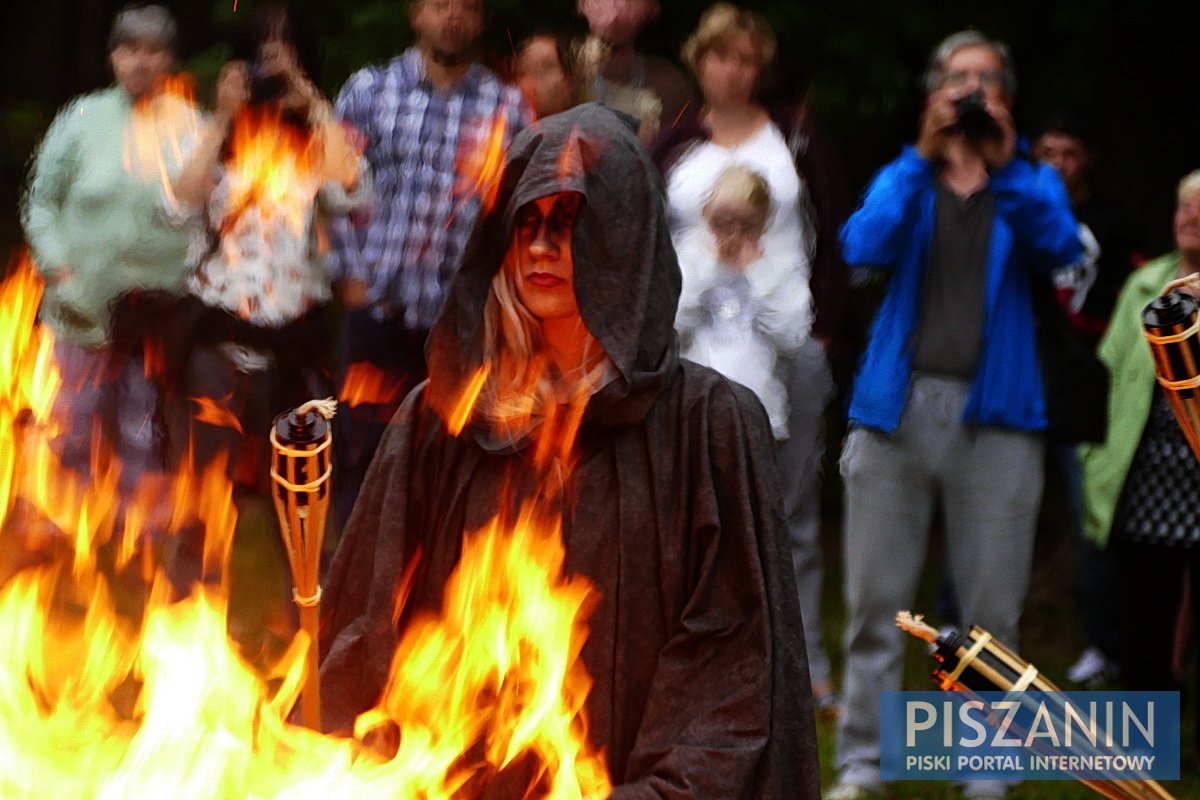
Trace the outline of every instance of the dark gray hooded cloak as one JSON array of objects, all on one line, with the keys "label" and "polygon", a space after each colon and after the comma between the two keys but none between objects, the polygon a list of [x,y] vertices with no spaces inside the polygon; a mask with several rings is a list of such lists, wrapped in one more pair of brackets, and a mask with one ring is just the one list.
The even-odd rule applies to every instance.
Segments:
[{"label": "dark gray hooded cloak", "polygon": [[[514,138],[493,212],[482,216],[428,345],[431,378],[408,397],[385,434],[329,573],[324,595],[322,692],[327,728],[344,733],[381,695],[400,629],[415,611],[440,608],[442,587],[458,561],[463,533],[485,525],[530,467],[529,447],[495,446],[480,422],[455,438],[442,422],[466,380],[481,363],[482,316],[489,285],[508,246],[516,210],[530,200],[566,189],[584,194],[573,237],[576,294],[584,322],[610,358],[619,376],[591,397],[576,444],[562,511],[567,574],[584,574],[601,594],[581,656],[595,682],[587,703],[591,741],[606,751],[617,798],[804,799],[819,797],[815,734],[797,594],[778,503],[769,428],[762,408],[749,391],[702,367],[678,359],[673,323],[681,278],[666,226],[659,176],[625,119],[593,103],[543,120]],[[413,569],[411,591],[397,627],[392,621],[396,585],[405,569]]]}]

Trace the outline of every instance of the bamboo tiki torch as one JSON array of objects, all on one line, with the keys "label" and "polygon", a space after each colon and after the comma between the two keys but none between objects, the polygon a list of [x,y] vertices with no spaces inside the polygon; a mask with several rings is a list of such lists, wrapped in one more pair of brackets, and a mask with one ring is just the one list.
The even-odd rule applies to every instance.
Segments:
[{"label": "bamboo tiki torch", "polygon": [[330,493],[332,435],[330,421],[336,412],[336,401],[329,399],[311,401],[276,417],[270,436],[273,453],[271,476],[274,483],[273,498],[293,578],[293,598],[298,607],[300,627],[309,637],[306,677],[300,700],[301,720],[304,726],[320,731],[321,711],[319,688],[319,655],[318,638],[320,591],[319,580],[320,560]]},{"label": "bamboo tiki torch", "polygon": [[[954,631],[942,633],[923,622],[923,617],[903,610],[896,615],[896,626],[934,646],[932,657],[938,663],[932,675],[942,690],[971,693],[980,691],[1019,692],[1027,691],[1062,692],[1059,688],[1045,677],[1037,668],[1025,661],[985,630],[975,625],[966,633]],[[1152,779],[1107,780],[1075,777],[1077,781],[1110,800],[1174,800],[1173,796]]]},{"label": "bamboo tiki torch", "polygon": [[1185,435],[1194,455],[1200,460],[1200,338],[1196,335],[1200,330],[1200,317],[1197,313],[1197,300],[1189,295],[1173,289],[1184,281],[1177,281],[1168,285],[1166,292],[1154,300],[1144,309],[1142,317],[1144,333],[1152,352],[1158,381],[1169,403],[1177,422]]}]

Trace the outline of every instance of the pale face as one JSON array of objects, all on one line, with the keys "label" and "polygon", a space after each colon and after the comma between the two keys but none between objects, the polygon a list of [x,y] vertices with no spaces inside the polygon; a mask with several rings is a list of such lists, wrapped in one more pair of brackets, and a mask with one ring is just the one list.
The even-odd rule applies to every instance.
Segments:
[{"label": "pale face", "polygon": [[739,31],[714,44],[701,57],[698,64],[698,81],[706,103],[711,106],[741,105],[750,102],[760,77],[760,63],[758,50],[750,32]]},{"label": "pale face", "polygon": [[148,40],[136,40],[118,45],[110,54],[110,62],[116,82],[133,97],[140,98],[154,91],[171,66],[173,59],[171,51],[157,42]]},{"label": "pale face", "polygon": [[1174,232],[1177,248],[1191,260],[1200,258],[1200,192],[1194,191],[1185,195],[1178,200],[1173,222]]},{"label": "pale face", "polygon": [[519,53],[515,66],[517,84],[539,118],[563,111],[570,107],[573,101],[573,87],[571,79],[565,71],[558,55],[558,48],[551,37],[535,37],[526,42]]},{"label": "pale face", "polygon": [[1033,147],[1033,154],[1035,158],[1052,166],[1058,171],[1069,193],[1075,196],[1086,184],[1086,174],[1091,162],[1090,152],[1081,140],[1068,134],[1057,132],[1048,132],[1039,136]]},{"label": "pale face", "polygon": [[411,25],[421,44],[439,63],[459,63],[469,59],[482,32],[484,23],[483,0],[421,0],[412,7]]},{"label": "pale face", "polygon": [[1004,63],[999,54],[990,47],[979,45],[970,45],[956,49],[946,61],[943,67],[943,81],[942,86],[952,101],[978,90],[982,91],[987,98],[1008,104],[1004,83]]},{"label": "pale face", "polygon": [[590,32],[611,46],[623,46],[632,44],[641,28],[656,15],[658,8],[657,0],[579,0],[578,5],[579,12],[587,19]]},{"label": "pale face", "polygon": [[514,282],[519,300],[534,317],[543,322],[564,320],[580,317],[574,287],[574,267],[572,247],[573,228],[582,202],[582,196],[574,192],[564,192],[539,198],[526,204],[518,211],[512,244],[516,251],[508,261],[515,266]]},{"label": "pale face", "polygon": [[763,215],[749,203],[727,199],[712,202],[705,210],[705,218],[714,240],[718,259],[725,265],[744,266],[757,258],[760,253],[759,241],[763,227]]}]

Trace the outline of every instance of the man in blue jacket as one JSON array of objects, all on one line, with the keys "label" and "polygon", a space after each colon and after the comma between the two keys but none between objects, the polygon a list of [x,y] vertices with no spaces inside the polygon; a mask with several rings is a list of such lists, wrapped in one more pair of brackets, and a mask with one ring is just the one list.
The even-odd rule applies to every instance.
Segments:
[{"label": "man in blue jacket", "polygon": [[[846,263],[888,271],[891,283],[874,320],[849,407],[851,427],[840,462],[845,485],[845,588],[848,606],[843,713],[838,734],[838,784],[825,796],[831,800],[851,800],[880,792],[880,691],[900,690],[904,642],[893,618],[914,601],[935,508],[940,505],[945,525],[949,566],[965,623],[979,624],[1015,648],[1019,619],[1027,589],[1042,486],[1046,409],[1036,344],[1031,278],[1077,259],[1080,248],[1067,194],[1055,170],[1020,157],[1011,113],[1016,83],[1007,48],[971,30],[947,37],[936,49],[925,77],[927,98],[916,143],[880,171],[841,234]],[[963,786],[968,798],[1002,798],[1005,784],[980,781]]]}]

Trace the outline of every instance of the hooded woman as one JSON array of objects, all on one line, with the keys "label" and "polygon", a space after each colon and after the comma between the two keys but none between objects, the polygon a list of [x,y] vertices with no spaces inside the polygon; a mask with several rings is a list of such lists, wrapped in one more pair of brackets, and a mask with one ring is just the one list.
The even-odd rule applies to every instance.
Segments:
[{"label": "hooded woman", "polygon": [[[325,584],[322,690],[326,726],[342,733],[379,700],[399,637],[416,614],[440,607],[443,586],[459,559],[464,535],[528,497],[548,499],[561,523],[567,575],[584,576],[598,593],[580,656],[593,681],[585,707],[591,744],[604,751],[617,798],[817,798],[817,761],[801,621],[781,523],[765,413],[749,392],[712,371],[679,359],[673,326],[681,279],[664,217],[660,180],[627,119],[594,103],[543,120],[513,140],[493,210],[480,219],[445,307],[429,338],[430,378],[408,397],[390,426],[364,485]],[[463,389],[483,366],[488,374],[470,417],[456,436],[450,424]],[[402,580],[409,594],[398,614],[395,599]]]}]

